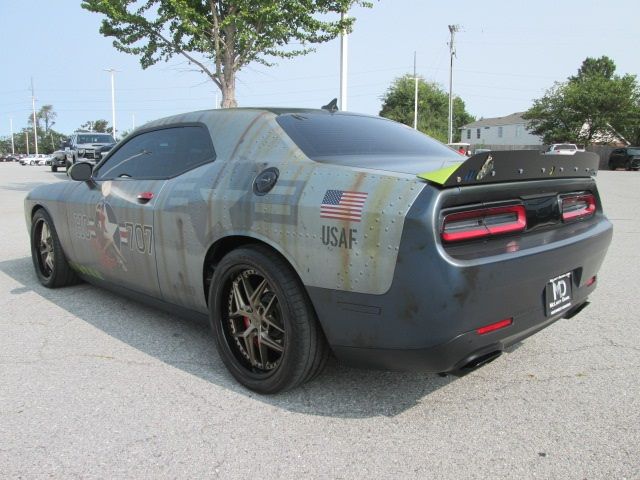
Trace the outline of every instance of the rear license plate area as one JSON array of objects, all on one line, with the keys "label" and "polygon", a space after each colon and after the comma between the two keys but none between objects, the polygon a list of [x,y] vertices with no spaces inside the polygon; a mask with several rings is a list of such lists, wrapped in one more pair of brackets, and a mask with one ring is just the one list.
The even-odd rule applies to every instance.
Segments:
[{"label": "rear license plate area", "polygon": [[549,316],[555,315],[570,308],[572,301],[572,273],[568,272],[549,280],[545,289],[545,305],[546,315]]}]

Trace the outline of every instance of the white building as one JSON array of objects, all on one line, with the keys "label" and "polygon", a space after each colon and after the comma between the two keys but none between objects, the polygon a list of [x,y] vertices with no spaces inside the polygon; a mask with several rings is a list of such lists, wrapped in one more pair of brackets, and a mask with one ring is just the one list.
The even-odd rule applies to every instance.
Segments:
[{"label": "white building", "polygon": [[490,118],[482,119],[461,127],[461,142],[465,142],[471,144],[472,148],[476,147],[505,145],[514,146],[537,146],[543,144],[541,136],[531,134],[527,127],[527,121],[521,117],[526,112],[518,112],[504,117]]}]

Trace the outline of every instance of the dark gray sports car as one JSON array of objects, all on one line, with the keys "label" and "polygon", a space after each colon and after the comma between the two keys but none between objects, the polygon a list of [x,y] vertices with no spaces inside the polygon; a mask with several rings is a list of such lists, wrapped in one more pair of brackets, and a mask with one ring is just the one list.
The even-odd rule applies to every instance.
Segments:
[{"label": "dark gray sports car", "polygon": [[320,110],[235,109],[194,112],[155,121],[132,133],[95,166],[81,162],[69,169],[72,180],[36,188],[24,200],[36,275],[44,286],[61,287],[82,279],[185,315],[209,317],[219,354],[233,376],[247,387],[265,394],[290,389],[320,373],[330,352],[351,363],[388,369],[465,373],[497,357],[507,347],[560,319],[570,317],[585,307],[612,236],[612,226],[603,214],[594,177],[598,161],[596,155],[544,156],[534,151],[482,153],[467,159],[426,136],[400,124],[377,117]]}]

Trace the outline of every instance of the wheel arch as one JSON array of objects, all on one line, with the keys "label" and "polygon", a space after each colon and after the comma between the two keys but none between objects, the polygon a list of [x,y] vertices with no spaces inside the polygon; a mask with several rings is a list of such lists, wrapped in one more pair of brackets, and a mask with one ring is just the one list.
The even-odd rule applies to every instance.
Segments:
[{"label": "wheel arch", "polygon": [[205,255],[202,267],[202,273],[204,293],[207,306],[209,302],[209,290],[212,277],[217,265],[226,254],[238,248],[252,245],[261,246],[270,250],[281,258],[287,263],[306,292],[306,286],[302,280],[301,276],[293,261],[281,250],[272,244],[264,240],[255,237],[239,234],[222,237],[215,241],[208,249]]},{"label": "wheel arch", "polygon": [[49,216],[49,217],[53,219],[53,217],[50,212],[43,203],[34,203],[30,211],[30,220],[32,221],[35,215],[38,210],[44,210]]}]

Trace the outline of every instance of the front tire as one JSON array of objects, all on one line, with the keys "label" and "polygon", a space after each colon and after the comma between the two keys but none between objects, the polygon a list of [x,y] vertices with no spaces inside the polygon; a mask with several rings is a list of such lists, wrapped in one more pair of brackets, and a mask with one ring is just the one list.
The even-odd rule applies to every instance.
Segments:
[{"label": "front tire", "polygon": [[211,283],[209,298],[210,321],[215,334],[217,350],[224,364],[237,381],[250,389],[263,394],[270,394],[291,389],[313,378],[324,368],[329,352],[327,344],[310,302],[302,285],[290,266],[274,252],[262,246],[250,246],[237,249],[226,255],[216,267]]},{"label": "front tire", "polygon": [[32,259],[37,276],[41,284],[48,288],[56,288],[77,283],[78,279],[74,271],[70,268],[63,251],[56,231],[51,218],[45,210],[41,209],[34,214],[32,219],[31,232],[31,245]]}]

